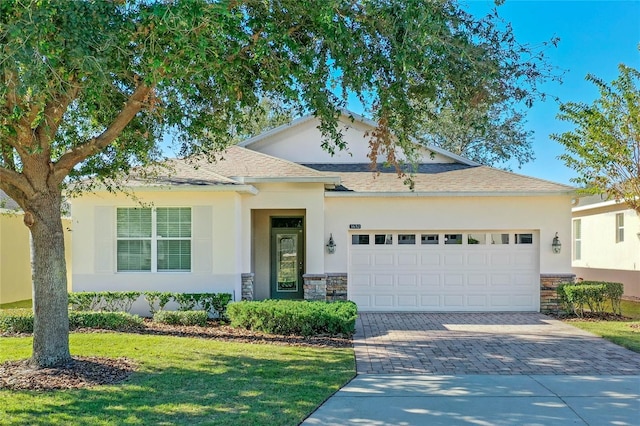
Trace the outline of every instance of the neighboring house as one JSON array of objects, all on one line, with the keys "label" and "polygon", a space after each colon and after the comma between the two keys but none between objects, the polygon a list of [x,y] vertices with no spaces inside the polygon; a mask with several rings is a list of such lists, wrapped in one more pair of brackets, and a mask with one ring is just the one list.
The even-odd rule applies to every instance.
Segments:
[{"label": "neighboring house", "polygon": [[617,202],[598,195],[578,199],[578,204],[572,208],[573,221],[572,226],[572,268],[577,277],[586,280],[621,282],[624,284],[624,296],[631,298],[640,298],[640,218],[637,213],[623,202]]},{"label": "neighboring house", "polygon": [[[32,298],[32,292],[30,234],[29,229],[23,224],[23,213],[15,202],[0,190],[0,304],[10,303]],[[71,238],[69,230],[70,218],[62,218],[65,231],[65,242],[67,267],[68,287],[71,290]]]},{"label": "neighboring house", "polygon": [[365,311],[537,311],[546,306],[546,300],[554,298],[553,285],[572,279],[569,247],[557,254],[550,247],[556,233],[568,242],[570,235],[572,187],[489,168],[438,148],[420,148],[422,159],[411,190],[391,168],[382,168],[380,175],[370,171],[367,132],[376,124],[357,115],[353,121],[343,115],[342,126],[349,150],[332,156],[322,149],[317,119],[307,116],[226,149],[218,162],[173,160],[173,173],[148,181],[132,177],[128,184],[140,200],[153,205],[138,204],[130,198],[105,191],[85,195],[72,201],[74,291],[103,290],[149,290],[195,292],[232,292],[237,299],[287,298],[328,300],[349,298]]}]

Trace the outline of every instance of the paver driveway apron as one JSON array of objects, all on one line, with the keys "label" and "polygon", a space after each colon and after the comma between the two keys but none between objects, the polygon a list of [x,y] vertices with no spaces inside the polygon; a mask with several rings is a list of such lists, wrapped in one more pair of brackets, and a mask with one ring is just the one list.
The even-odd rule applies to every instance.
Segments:
[{"label": "paver driveway apron", "polygon": [[550,317],[537,313],[361,313],[358,320],[354,343],[358,376],[331,398],[303,423],[308,424],[444,425],[459,424],[504,425],[527,424],[640,425],[640,355]]}]

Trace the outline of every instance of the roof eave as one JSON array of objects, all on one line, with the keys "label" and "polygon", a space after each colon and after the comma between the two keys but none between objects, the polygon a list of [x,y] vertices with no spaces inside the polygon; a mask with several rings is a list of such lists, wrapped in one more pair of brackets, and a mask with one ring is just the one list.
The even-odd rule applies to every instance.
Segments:
[{"label": "roof eave", "polygon": [[258,183],[318,183],[334,185],[339,185],[341,181],[340,177],[328,176],[330,177],[322,176],[316,177],[233,177],[231,178],[243,184]]},{"label": "roof eave", "polygon": [[[158,184],[156,185],[127,185],[128,188],[133,190],[155,192],[163,191],[198,192],[229,192],[246,193],[254,195],[258,194],[259,190],[253,186],[244,184],[202,185],[196,185],[182,184],[178,185],[164,184]],[[109,192],[105,186],[93,188],[91,192]]]},{"label": "roof eave", "polygon": [[401,192],[397,191],[381,192],[334,191],[325,191],[325,197],[368,198],[380,197],[393,198],[450,197],[530,197],[553,196],[571,196],[575,195],[575,191],[499,191],[477,192],[470,191],[458,192],[449,191],[437,192]]}]

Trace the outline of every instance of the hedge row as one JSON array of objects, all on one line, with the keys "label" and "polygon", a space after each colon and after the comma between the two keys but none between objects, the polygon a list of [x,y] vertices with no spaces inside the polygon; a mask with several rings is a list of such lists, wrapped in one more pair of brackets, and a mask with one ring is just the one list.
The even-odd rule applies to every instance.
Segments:
[{"label": "hedge row", "polygon": [[355,323],[357,315],[357,308],[355,303],[348,301],[325,302],[317,301],[267,300],[263,301],[243,301],[229,304],[227,312],[232,327],[237,327],[269,333],[287,335],[302,335],[306,336],[315,335],[352,335],[355,330]]},{"label": "hedge row", "polygon": [[563,283],[557,286],[557,293],[560,301],[565,311],[571,312],[580,317],[584,316],[585,311],[589,311],[593,313],[604,313],[608,304],[610,305],[614,314],[621,315],[621,300],[623,293],[623,284],[614,282],[586,281],[577,283]]},{"label": "hedge row", "polygon": [[[71,311],[69,314],[69,329],[72,330],[80,328],[91,328],[111,330],[124,331],[141,327],[143,323],[142,319],[138,316],[123,312],[105,312],[83,311]],[[11,310],[0,310],[0,332],[5,333],[33,333],[33,325],[34,321],[32,309],[13,309]]]},{"label": "hedge row", "polygon": [[73,310],[84,311],[123,312],[129,312],[133,303],[142,295],[149,305],[149,310],[152,315],[163,310],[168,303],[172,301],[177,302],[179,311],[191,311],[197,308],[206,312],[215,317],[225,318],[227,305],[232,299],[232,295],[228,293],[180,293],[149,291],[145,292],[127,291],[104,291],[102,292],[75,292],[69,293],[69,305]]},{"label": "hedge row", "polygon": [[198,326],[207,326],[208,313],[201,310],[199,311],[159,311],[154,314],[152,321],[171,325]]}]

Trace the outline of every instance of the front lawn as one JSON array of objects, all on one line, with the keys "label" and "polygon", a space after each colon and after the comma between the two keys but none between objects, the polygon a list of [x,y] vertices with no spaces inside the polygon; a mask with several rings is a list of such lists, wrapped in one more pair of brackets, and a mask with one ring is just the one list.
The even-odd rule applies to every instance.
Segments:
[{"label": "front lawn", "polygon": [[587,331],[602,337],[610,341],[633,351],[640,353],[640,302],[627,300],[622,300],[621,305],[622,315],[630,319],[622,321],[600,320],[586,320],[574,319],[570,321],[570,324]]},{"label": "front lawn", "polygon": [[[126,357],[139,364],[139,369],[125,383],[79,390],[51,391],[45,392],[0,390],[0,425],[17,424],[44,425],[58,424],[95,425],[138,424],[190,425],[195,424],[236,425],[294,425],[300,422],[328,397],[356,374],[352,348],[331,348],[226,342],[208,339],[116,333],[71,333],[71,354],[81,356]],[[0,363],[29,357],[33,340],[29,337],[0,337]]]},{"label": "front lawn", "polygon": [[0,309],[5,309],[26,308],[32,308],[32,300],[30,299],[26,300],[14,302],[10,303],[0,304]]}]

